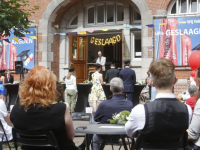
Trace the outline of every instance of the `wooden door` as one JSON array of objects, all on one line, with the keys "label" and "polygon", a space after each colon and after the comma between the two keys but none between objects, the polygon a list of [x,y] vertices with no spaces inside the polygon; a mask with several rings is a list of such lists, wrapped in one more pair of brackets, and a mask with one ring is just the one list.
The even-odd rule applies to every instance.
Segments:
[{"label": "wooden door", "polygon": [[70,68],[75,68],[76,74],[77,83],[82,83],[85,79],[86,81],[86,73],[87,66],[86,68],[87,52],[87,37],[85,36],[81,36],[70,34],[69,35],[69,44],[70,60],[71,64]]}]

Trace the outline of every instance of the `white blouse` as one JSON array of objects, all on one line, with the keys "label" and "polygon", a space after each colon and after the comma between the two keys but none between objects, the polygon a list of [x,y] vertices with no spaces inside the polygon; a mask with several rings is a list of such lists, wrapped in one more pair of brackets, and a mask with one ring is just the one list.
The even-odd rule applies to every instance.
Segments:
[{"label": "white blouse", "polygon": [[76,78],[75,76],[71,75],[70,79],[65,78],[66,88],[66,89],[75,90],[77,92]]}]

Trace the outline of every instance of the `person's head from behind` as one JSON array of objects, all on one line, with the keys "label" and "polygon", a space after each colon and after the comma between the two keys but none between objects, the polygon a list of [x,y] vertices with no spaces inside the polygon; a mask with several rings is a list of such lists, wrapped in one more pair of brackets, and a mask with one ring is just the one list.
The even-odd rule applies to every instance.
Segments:
[{"label": "person's head from behind", "polygon": [[190,82],[190,78],[187,79],[187,84],[190,85],[191,81]]},{"label": "person's head from behind", "polygon": [[51,71],[44,67],[40,66],[35,66],[37,67],[32,68],[25,79],[19,87],[20,105],[25,107],[26,112],[31,106],[43,107],[46,108],[52,105],[56,98],[56,77]]},{"label": "person's head from behind", "polygon": [[101,65],[99,64],[95,64],[95,70],[99,72],[101,71]]},{"label": "person's head from behind", "polygon": [[128,60],[124,60],[125,67],[128,66],[130,66],[130,59],[126,59]]},{"label": "person's head from behind", "polygon": [[175,79],[175,67],[173,63],[169,59],[161,58],[159,59],[151,61],[153,62],[150,65],[150,66],[149,70],[152,76],[152,78],[151,82],[152,86],[156,87],[157,90],[170,90],[172,91],[173,84]]},{"label": "person's head from behind", "polygon": [[123,82],[121,78],[117,77],[113,78],[110,82],[110,91],[114,94],[122,94],[124,90]]},{"label": "person's head from behind", "polygon": [[191,97],[196,95],[197,91],[197,87],[194,85],[189,85],[188,90],[189,93]]},{"label": "person's head from behind", "polygon": [[102,56],[102,52],[100,51],[98,51],[98,56],[101,57]]},{"label": "person's head from behind", "polygon": [[115,64],[113,62],[110,66],[111,68],[115,68]]},{"label": "person's head from behind", "polygon": [[72,74],[74,76],[76,77],[76,73],[74,68],[70,68],[69,71],[68,76],[67,74],[67,79],[70,79]]},{"label": "person's head from behind", "polygon": [[58,102],[62,102],[64,99],[64,91],[63,86],[60,82],[56,81],[56,101]]},{"label": "person's head from behind", "polygon": [[150,84],[149,83],[149,77],[146,77],[145,82],[146,85]]}]

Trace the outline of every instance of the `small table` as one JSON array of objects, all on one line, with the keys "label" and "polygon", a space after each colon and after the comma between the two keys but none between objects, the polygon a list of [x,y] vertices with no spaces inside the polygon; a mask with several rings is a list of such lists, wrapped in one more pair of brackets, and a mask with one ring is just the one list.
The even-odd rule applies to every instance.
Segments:
[{"label": "small table", "polygon": [[128,150],[127,147],[124,137],[126,136],[125,128],[126,127],[121,125],[115,124],[89,124],[85,125],[75,125],[74,127],[75,133],[85,133],[86,135],[86,150],[89,150],[89,134],[95,134],[104,135],[108,135],[108,137],[104,139],[104,140],[101,145],[100,150],[103,149],[107,141],[110,137],[110,136],[115,135],[119,135],[122,140],[123,146],[124,144],[124,149],[127,150]]}]

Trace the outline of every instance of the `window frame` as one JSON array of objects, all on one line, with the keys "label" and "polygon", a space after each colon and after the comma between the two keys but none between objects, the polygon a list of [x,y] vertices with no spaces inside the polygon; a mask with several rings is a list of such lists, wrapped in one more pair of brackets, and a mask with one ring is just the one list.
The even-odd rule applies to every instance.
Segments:
[{"label": "window frame", "polygon": [[[191,9],[192,5],[191,0],[186,0],[186,5],[187,3],[186,9],[187,7],[186,13],[181,13],[181,3],[180,5],[179,0],[173,0],[170,4],[168,8],[168,13],[166,14],[171,15],[182,15],[186,14],[184,15],[189,14],[196,14],[200,13],[200,0],[196,0],[197,2],[197,12],[191,12]],[[176,2],[176,13],[174,14],[171,13],[173,7]]]},{"label": "window frame", "polygon": [[[91,5],[86,6],[84,9],[85,14],[84,15],[85,21],[84,26],[85,24],[85,27],[102,26],[113,25],[123,25],[123,22],[125,21],[117,21],[117,5],[122,5],[123,7],[123,3],[113,2],[102,2],[98,3],[95,3]],[[112,22],[107,22],[107,5],[110,5],[108,4],[113,4],[114,6],[114,21]],[[97,21],[98,17],[98,6],[102,6],[100,5],[104,5],[104,22],[100,23],[97,22],[98,20]],[[92,8],[90,7],[94,7],[95,11],[94,9],[94,24],[88,24],[88,8]]]},{"label": "window frame", "polygon": [[78,26],[78,22],[77,20],[77,25],[71,25],[72,21],[74,20],[77,15],[78,17],[78,13],[76,13],[73,15],[72,16],[68,22],[67,24],[67,28],[71,29],[79,27]]},{"label": "window frame", "polygon": [[[119,22],[123,23],[123,21],[120,21],[117,20],[118,16],[118,11],[117,6],[120,5],[123,7],[123,11],[124,9],[124,8],[123,4],[116,4],[115,8],[116,6],[115,10],[116,8],[116,15],[115,19],[116,17],[116,22],[121,23]],[[124,21],[124,13],[123,15],[123,19]]]},{"label": "window frame", "polygon": [[136,25],[140,25],[141,24],[141,20],[137,20],[133,19],[134,17],[134,10],[138,13],[139,13],[142,19],[141,13],[140,14],[139,9],[138,11],[134,6],[130,5],[130,15],[131,19],[130,17],[131,24]]}]

